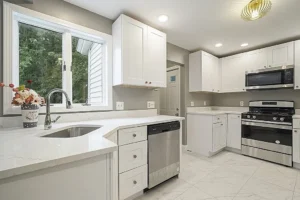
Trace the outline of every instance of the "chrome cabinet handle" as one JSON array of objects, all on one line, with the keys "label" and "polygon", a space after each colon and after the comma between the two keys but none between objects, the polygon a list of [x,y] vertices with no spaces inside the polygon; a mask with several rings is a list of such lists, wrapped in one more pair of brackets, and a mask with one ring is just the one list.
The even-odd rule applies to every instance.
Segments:
[{"label": "chrome cabinet handle", "polygon": [[137,158],[137,155],[133,155],[133,158]]},{"label": "chrome cabinet handle", "polygon": [[138,135],[134,134],[133,133],[133,137],[136,137]]},{"label": "chrome cabinet handle", "polygon": [[133,184],[137,184],[137,180],[136,182],[134,179]]}]

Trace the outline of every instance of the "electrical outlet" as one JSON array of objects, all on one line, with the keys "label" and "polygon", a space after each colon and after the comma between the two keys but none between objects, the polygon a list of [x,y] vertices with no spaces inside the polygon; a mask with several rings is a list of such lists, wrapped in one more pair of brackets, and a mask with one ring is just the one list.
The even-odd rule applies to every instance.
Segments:
[{"label": "electrical outlet", "polygon": [[194,102],[191,102],[191,106],[193,107],[194,106]]},{"label": "electrical outlet", "polygon": [[204,106],[208,105],[207,104],[205,100],[204,102]]},{"label": "electrical outlet", "polygon": [[155,107],[155,102],[153,101],[147,101],[147,108],[150,109],[154,109]]},{"label": "electrical outlet", "polygon": [[124,110],[124,102],[116,102],[116,110]]},{"label": "electrical outlet", "polygon": [[240,106],[243,107],[244,105],[244,101],[240,101]]}]

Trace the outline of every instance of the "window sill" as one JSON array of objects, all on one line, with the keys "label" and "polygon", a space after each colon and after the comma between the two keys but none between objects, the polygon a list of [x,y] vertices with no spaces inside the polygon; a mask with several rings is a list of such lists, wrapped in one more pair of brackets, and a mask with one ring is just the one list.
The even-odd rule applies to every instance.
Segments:
[{"label": "window sill", "polygon": [[[71,109],[66,109],[65,105],[59,105],[51,106],[50,109],[51,113],[69,113],[88,112],[93,112],[100,111],[98,112],[105,111],[109,111],[113,110],[112,106],[84,106],[80,104],[73,104]],[[21,108],[16,106],[12,107],[11,107],[5,110],[4,111],[4,115],[21,115]],[[45,114],[46,112],[46,106],[44,106],[40,108],[40,114]]]}]

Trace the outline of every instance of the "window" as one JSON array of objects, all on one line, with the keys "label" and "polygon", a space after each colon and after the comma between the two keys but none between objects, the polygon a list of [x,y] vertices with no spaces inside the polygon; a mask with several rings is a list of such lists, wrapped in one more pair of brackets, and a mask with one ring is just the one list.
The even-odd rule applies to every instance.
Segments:
[{"label": "window", "polygon": [[[33,81],[30,87],[35,90],[42,96],[46,97],[47,93],[54,88],[60,88],[64,89],[72,100],[74,109],[67,111],[112,110],[112,37],[103,33],[80,26],[15,5],[4,2],[4,27],[12,27],[4,30],[4,82],[18,85],[24,84],[29,80]],[[9,89],[4,89],[4,99],[3,104],[4,110],[4,114],[15,114],[21,111],[17,109],[10,105],[12,93]],[[65,99],[62,94],[57,93],[52,96],[51,104],[53,104],[52,111],[57,111],[62,112]]]}]

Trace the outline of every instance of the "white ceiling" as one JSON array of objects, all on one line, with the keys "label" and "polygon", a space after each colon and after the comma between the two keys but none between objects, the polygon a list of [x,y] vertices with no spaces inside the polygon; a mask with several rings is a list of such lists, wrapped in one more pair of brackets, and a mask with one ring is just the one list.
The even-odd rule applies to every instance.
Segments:
[{"label": "white ceiling", "polygon": [[[212,53],[217,56],[222,56],[238,52],[265,46],[276,43],[281,41],[285,41],[300,37],[300,0],[271,0],[273,5],[269,14],[260,20],[249,22],[243,21],[240,16],[241,10],[250,0],[64,0],[68,2],[91,11],[108,18],[114,20],[122,13],[124,13],[134,17],[167,33],[168,42],[176,45],[191,51],[202,49]],[[158,22],[157,17],[162,14],[169,15],[169,20],[166,24]],[[216,49],[215,44],[219,42],[223,43],[222,47]],[[246,42],[250,44],[247,48],[243,47],[239,45]]]}]

